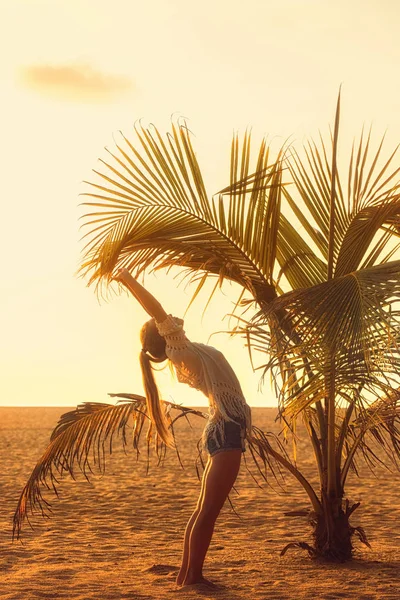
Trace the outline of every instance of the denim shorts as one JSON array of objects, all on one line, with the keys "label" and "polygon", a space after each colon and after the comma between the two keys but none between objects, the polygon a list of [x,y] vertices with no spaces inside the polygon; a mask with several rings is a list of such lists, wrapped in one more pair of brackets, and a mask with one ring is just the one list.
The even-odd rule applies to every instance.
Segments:
[{"label": "denim shorts", "polygon": [[205,434],[204,447],[210,456],[213,456],[219,452],[240,449],[245,453],[245,427],[232,421],[226,421],[223,423],[224,437],[223,441],[219,431],[214,432],[211,428],[208,432],[206,428]]}]

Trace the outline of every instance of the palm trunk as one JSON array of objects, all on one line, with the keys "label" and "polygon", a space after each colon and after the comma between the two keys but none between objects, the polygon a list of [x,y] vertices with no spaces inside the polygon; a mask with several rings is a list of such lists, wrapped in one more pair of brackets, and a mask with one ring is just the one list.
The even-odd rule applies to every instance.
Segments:
[{"label": "palm trunk", "polygon": [[[334,501],[338,495],[337,459],[336,452],[336,410],[335,401],[336,397],[335,380],[335,357],[331,355],[327,358],[328,366],[328,371],[325,377],[326,394],[325,403],[325,412],[327,436],[327,478],[326,487],[327,495]],[[324,489],[324,482],[321,487]]]},{"label": "palm trunk", "polygon": [[348,504],[343,511],[343,488],[338,477],[340,459],[337,455],[336,446],[335,365],[335,356],[331,353],[326,357],[327,365],[327,372],[325,376],[325,409],[324,414],[325,418],[327,467],[325,476],[321,479],[321,512],[315,516],[312,523],[314,527],[314,547],[316,555],[325,559],[343,562],[352,558],[352,548],[351,538],[354,531],[349,522],[349,518],[352,511],[348,509]]},{"label": "palm trunk", "polygon": [[344,562],[352,558],[353,545],[351,540],[354,530],[349,521],[352,510],[343,510],[341,497],[332,498],[324,495],[322,505],[323,509],[321,513],[315,515],[312,522],[313,528],[314,545],[315,555],[330,561]]}]

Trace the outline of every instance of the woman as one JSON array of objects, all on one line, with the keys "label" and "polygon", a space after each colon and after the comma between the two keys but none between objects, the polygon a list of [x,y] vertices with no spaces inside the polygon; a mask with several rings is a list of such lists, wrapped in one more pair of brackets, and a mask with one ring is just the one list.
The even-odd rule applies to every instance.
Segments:
[{"label": "woman", "polygon": [[203,435],[204,446],[209,455],[202,480],[201,490],[196,509],[189,520],[185,532],[182,562],[176,583],[181,586],[202,583],[213,586],[202,574],[204,560],[211,540],[216,520],[235,481],[239,470],[245,439],[251,435],[251,414],[235,374],[223,355],[211,346],[191,342],[186,338],[182,320],[168,315],[157,300],[130,275],[127,269],[120,269],[115,279],[127,287],[152,319],[144,324],[140,333],[142,346],[140,360],[149,415],[163,441],[169,446],[173,446],[173,439],[163,412],[153,374],[151,363],[170,359],[174,366],[178,380],[203,392],[208,398],[210,406],[210,416]]}]

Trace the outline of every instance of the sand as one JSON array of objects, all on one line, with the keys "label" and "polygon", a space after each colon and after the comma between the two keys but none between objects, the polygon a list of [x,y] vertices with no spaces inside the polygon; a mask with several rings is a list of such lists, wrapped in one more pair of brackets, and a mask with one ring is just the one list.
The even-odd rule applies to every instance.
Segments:
[{"label": "sand", "polygon": [[[132,450],[126,456],[118,449],[109,460],[106,476],[93,478],[92,484],[66,478],[60,486],[61,498],[53,503],[54,514],[50,520],[37,519],[34,532],[26,526],[23,531],[23,543],[11,541],[12,516],[20,493],[60,414],[66,410],[61,408],[0,408],[1,555],[0,596],[1,600],[29,600],[44,599],[92,600],[221,598],[225,600],[348,599],[368,600],[385,598],[393,600],[400,598],[400,534],[398,525],[400,516],[399,474],[379,470],[375,477],[366,469],[362,469],[362,480],[350,477],[347,494],[351,499],[363,503],[353,516],[353,525],[364,526],[372,546],[371,550],[357,543],[354,562],[343,565],[326,565],[312,560],[300,550],[290,551],[280,559],[279,551],[290,541],[311,541],[309,527],[304,517],[284,517],[283,512],[308,507],[306,496],[296,482],[287,477],[285,489],[278,494],[265,485],[260,489],[243,467],[236,486],[239,494],[231,494],[237,517],[227,503],[220,515],[206,561],[205,573],[209,578],[226,585],[225,589],[216,591],[187,588],[177,589],[174,580],[179,565],[184,527],[196,502],[199,486],[194,466],[195,448],[203,423],[192,418],[193,431],[182,421],[177,438],[188,442],[179,444],[186,470],[181,469],[173,453],[169,455],[163,468],[158,467],[153,459],[148,476],[144,456],[137,462]],[[254,422],[263,428],[277,431],[274,409],[253,409]],[[307,447],[300,444],[299,463],[312,480],[313,471],[312,459]]]}]

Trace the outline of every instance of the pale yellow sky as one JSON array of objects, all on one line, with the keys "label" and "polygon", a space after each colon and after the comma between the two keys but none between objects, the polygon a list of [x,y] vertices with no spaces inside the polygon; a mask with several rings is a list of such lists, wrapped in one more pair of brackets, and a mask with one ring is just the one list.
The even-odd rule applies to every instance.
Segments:
[{"label": "pale yellow sky", "polygon": [[[358,134],[363,123],[373,123],[378,136],[387,128],[387,146],[390,150],[400,139],[399,83],[400,45],[398,39],[399,6],[397,0],[324,0],[204,1],[70,0],[1,0],[0,61],[2,200],[1,239],[2,273],[1,308],[0,405],[73,405],[85,401],[107,401],[107,391],[142,391],[137,355],[140,347],[136,336],[146,316],[134,301],[122,296],[100,306],[92,290],[73,276],[79,264],[79,192],[86,191],[82,181],[90,178],[105,145],[112,146],[114,133],[121,129],[128,135],[136,118],[154,122],[162,129],[168,128],[171,113],[186,115],[196,136],[196,149],[211,194],[228,183],[229,146],[232,130],[253,126],[255,141],[266,133],[279,143],[291,134],[298,142],[332,123],[338,87],[343,84],[342,143]],[[262,395],[256,392],[259,375],[252,375],[244,343],[218,334],[211,342],[224,351],[237,372],[251,406],[275,404],[267,384]],[[226,296],[219,294],[200,323],[201,300],[188,312],[186,330],[193,340],[207,342],[211,332],[228,327],[221,319],[231,308],[232,295],[227,285]],[[148,287],[165,305],[166,310],[182,315],[191,295],[167,276],[147,277]],[[163,397],[187,404],[204,403],[201,394],[171,381],[168,371],[159,377]]]}]

